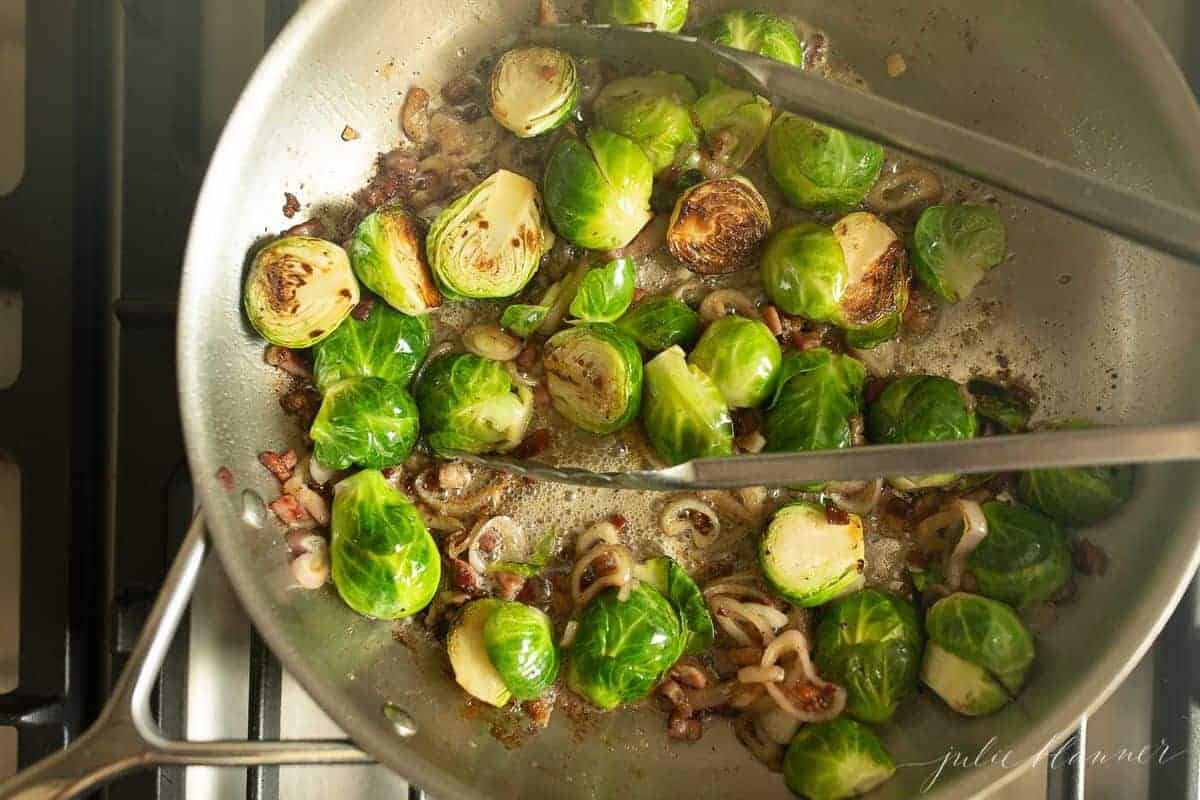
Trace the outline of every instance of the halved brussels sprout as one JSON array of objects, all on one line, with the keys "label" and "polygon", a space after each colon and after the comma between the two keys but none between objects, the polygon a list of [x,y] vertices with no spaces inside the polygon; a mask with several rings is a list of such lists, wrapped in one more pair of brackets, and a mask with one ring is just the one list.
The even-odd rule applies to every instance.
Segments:
[{"label": "halved brussels sprout", "polygon": [[983,379],[973,379],[968,382],[967,387],[975,402],[975,410],[978,417],[991,423],[1001,431],[1007,433],[1016,433],[1026,429],[1033,411],[1030,401],[1008,387]]},{"label": "halved brussels sprout", "polygon": [[765,579],[776,592],[793,604],[805,607],[818,606],[861,588],[865,580],[863,574],[865,554],[862,519],[854,514],[848,514],[846,523],[832,522],[824,507],[800,500],[780,508],[775,514],[759,543],[759,562]]},{"label": "halved brussels sprout", "polygon": [[559,656],[550,619],[541,610],[516,602],[486,598],[469,603],[448,635],[447,650],[456,680],[465,691],[488,703],[502,708],[512,697],[522,701],[539,698],[556,678],[559,667]]},{"label": "halved brussels sprout", "polygon": [[789,202],[799,208],[835,211],[846,210],[860,203],[880,176],[884,158],[882,147],[869,141],[788,112],[782,112],[772,125],[767,136],[767,159],[770,173]]},{"label": "halved brussels sprout", "polygon": [[1022,687],[1034,659],[1034,644],[1031,636],[1014,611],[1005,604],[976,595],[959,592],[937,601],[926,613],[926,627],[928,642],[920,679],[955,710],[969,716],[989,714],[1006,704]]},{"label": "halved brussels sprout", "polygon": [[616,323],[617,327],[631,336],[641,347],[650,352],[659,352],[677,344],[688,349],[699,338],[701,327],[700,315],[683,302],[669,295],[646,298],[626,312]]},{"label": "halved brussels sprout", "polygon": [[845,330],[848,343],[853,347],[870,348],[897,335],[908,300],[908,273],[905,250],[893,230],[871,213],[857,212],[842,218],[831,228],[812,223],[802,223],[782,229],[773,236],[764,250],[761,269],[764,287],[772,302],[785,312],[821,322],[831,323]]},{"label": "halved brussels sprout", "polygon": [[442,297],[434,283],[424,254],[423,239],[424,233],[419,223],[399,205],[381,207],[370,214],[356,227],[348,248],[353,269],[359,280],[396,309],[410,315],[421,315],[441,305]]},{"label": "halved brussels sprout", "polygon": [[921,213],[913,234],[913,258],[916,274],[923,283],[947,302],[957,302],[968,296],[988,271],[1003,261],[1006,254],[1006,232],[998,211],[988,205],[937,205],[926,209]]},{"label": "halved brussels sprout", "polygon": [[308,348],[331,334],[359,302],[359,288],[345,251],[336,244],[313,237],[290,236],[272,242],[258,251],[249,270],[243,293],[243,303],[251,325],[270,343],[289,348]]},{"label": "halved brussels sprout", "polygon": [[548,305],[513,304],[506,307],[502,313],[500,320],[501,327],[524,339],[536,332],[550,310]]},{"label": "halved brussels sprout", "polygon": [[532,413],[532,393],[523,386],[514,386],[511,375],[503,363],[466,353],[447,353],[433,360],[424,370],[415,387],[415,395],[427,441],[436,451],[459,450],[476,453],[511,449],[522,441]]},{"label": "halved brussels sprout", "polygon": [[557,231],[573,244],[587,249],[606,250],[625,247],[651,219],[650,201],[653,185],[653,166],[641,147],[628,138],[601,128],[593,128],[582,138],[564,137],[550,154],[543,178],[543,186],[549,215]]},{"label": "halved brussels sprout", "polygon": [[835,353],[825,348],[814,348],[806,351],[792,351],[783,359],[774,396],[765,419],[765,450],[772,452],[788,452],[847,448],[853,445],[852,417],[860,413],[866,374],[865,367],[852,357]]},{"label": "halved brussels sprout", "polygon": [[543,352],[543,362],[547,377],[547,388],[555,409],[574,424],[589,432],[602,435],[616,432],[635,418],[641,405],[643,370],[641,355],[634,341],[614,326],[606,323],[587,323],[558,332],[546,342]]},{"label": "halved brussels sprout", "polygon": [[436,544],[426,528],[419,512],[409,499],[391,487],[379,471],[368,468],[339,482],[334,488],[330,551],[332,580],[338,592],[347,605],[360,614],[380,619],[394,619],[413,615],[428,605],[438,590],[441,574],[441,558]]},{"label": "halved brussels sprout", "polygon": [[452,299],[509,297],[520,291],[529,281],[539,267],[541,258],[554,244],[554,235],[547,222],[536,186],[527,178],[506,170],[498,170],[469,192],[456,200],[438,215],[428,233],[427,250],[435,278],[445,294]]},{"label": "halved brussels sprout", "polygon": [[649,158],[656,174],[680,163],[699,147],[699,134],[693,122],[690,107],[697,99],[697,92],[685,76],[659,71],[643,76],[635,76],[616,79],[603,88],[593,103],[593,110],[600,125],[639,144]]},{"label": "halved brussels sprout", "polygon": [[634,577],[653,587],[668,599],[679,614],[687,641],[683,653],[693,655],[705,652],[712,646],[715,636],[715,628],[704,598],[695,581],[672,559],[666,556],[660,556],[637,566]]},{"label": "halved brussels sprout", "polygon": [[706,181],[684,191],[677,201],[671,216],[667,234],[667,242],[670,252],[692,271],[702,275],[724,274],[751,266],[759,247],[769,234],[771,223],[770,212],[766,202],[751,182],[740,176]]},{"label": "halved brussels sprout", "polygon": [[840,718],[829,721],[803,725],[787,749],[783,767],[785,782],[791,791],[810,800],[843,800],[865,794],[888,780],[895,772],[895,764],[874,733],[864,725],[848,718]]},{"label": "halved brussels sprout", "polygon": [[687,640],[677,612],[663,595],[649,586],[638,584],[625,601],[618,600],[618,589],[608,589],[596,597],[583,611],[570,653],[567,684],[570,689],[601,709],[610,709],[622,703],[632,702],[646,697],[683,653]]},{"label": "halved brussels sprout", "polygon": [[489,84],[489,104],[492,115],[501,125],[521,138],[535,137],[561,126],[569,119],[580,101],[580,86],[574,61],[569,54],[552,48],[531,46],[515,48],[504,53],[496,62]]},{"label": "halved brussels sprout", "polygon": [[750,52],[796,66],[801,66],[803,62],[803,47],[792,25],[780,17],[767,12],[743,9],[729,11],[718,16],[701,27],[700,36],[717,44]]},{"label": "halved brussels sprout", "polygon": [[758,407],[774,392],[782,357],[780,346],[768,327],[760,321],[737,316],[726,316],[713,321],[704,332],[695,348],[688,357],[688,363],[704,372],[714,382],[729,408]]},{"label": "halved brussels sprout", "polygon": [[710,377],[686,361],[683,350],[678,346],[671,346],[646,364],[642,420],[647,438],[658,455],[674,465],[699,457],[733,455],[733,430],[732,419],[720,391]]},{"label": "halved brussels sprout", "polygon": [[[1063,524],[1071,526],[1085,526],[1099,522],[1115,513],[1133,494],[1134,468],[1127,466],[1109,466],[1034,470],[1020,474],[1017,492],[1025,502]],[[1092,423],[1084,420],[1071,420],[1046,426],[1047,430],[1090,428]]]},{"label": "halved brussels sprout", "polygon": [[314,444],[314,457],[325,467],[335,470],[346,469],[354,465],[377,469],[401,463],[410,453],[419,433],[419,418],[416,405],[404,386],[372,377],[347,378],[326,389],[321,405],[310,430],[310,436]]},{"label": "halved brussels sprout", "polygon": [[589,322],[613,322],[625,313],[632,301],[636,286],[637,275],[632,258],[618,258],[610,261],[607,265],[589,270],[581,281],[569,306],[569,313],[575,318]]},{"label": "halved brussels sprout", "polygon": [[864,722],[881,723],[890,720],[899,704],[915,690],[921,659],[923,639],[916,608],[901,596],[873,589],[864,589],[835,602],[822,617],[817,630],[815,662],[823,678],[847,688],[847,712]]},{"label": "halved brussels sprout", "polygon": [[597,22],[602,23],[622,25],[636,25],[651,24],[657,30],[671,33],[678,32],[686,22],[689,4],[688,0],[595,0],[594,13]]},{"label": "halved brussels sprout", "polygon": [[1053,520],[1027,508],[990,501],[982,506],[987,523],[987,535],[967,557],[967,566],[975,577],[979,594],[1019,607],[1049,600],[1070,579],[1072,572],[1071,554],[1065,534]]},{"label": "halved brussels sprout", "polygon": [[705,135],[706,152],[709,157],[735,171],[743,167],[766,137],[772,122],[773,110],[768,101],[749,92],[731,87],[714,78],[709,83],[708,89],[696,102],[693,111]]},{"label": "halved brussels sprout", "polygon": [[425,316],[409,316],[380,304],[372,308],[366,320],[348,319],[331,335],[315,346],[314,372],[317,388],[323,392],[342,379],[355,377],[374,377],[406,388],[428,353],[432,336],[429,321]]},{"label": "halved brussels sprout", "polygon": [[[878,444],[895,444],[973,439],[977,431],[977,419],[965,389],[954,381],[937,376],[913,375],[900,378],[890,383],[867,409],[866,429],[869,440]],[[921,476],[888,478],[895,487],[902,490],[933,488],[947,485],[958,479],[957,473]]]}]

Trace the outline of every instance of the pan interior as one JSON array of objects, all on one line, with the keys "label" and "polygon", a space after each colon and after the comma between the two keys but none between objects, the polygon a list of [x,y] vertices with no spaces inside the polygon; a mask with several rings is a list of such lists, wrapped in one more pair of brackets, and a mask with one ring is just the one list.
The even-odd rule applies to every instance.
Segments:
[{"label": "pan interior", "polygon": [[[260,450],[298,444],[299,433],[277,406],[278,373],[262,361],[263,344],[239,313],[244,260],[256,241],[290,224],[280,215],[286,191],[300,197],[306,215],[337,213],[369,176],[375,155],[399,143],[399,103],[411,82],[433,88],[469,67],[504,35],[534,22],[535,3],[526,0],[447,3],[428,0],[309,0],[265,60],[225,132],[200,198],[187,255],[179,337],[181,394],[191,466],[219,551],[247,608],[288,669],[362,746],[437,797],[589,797],[674,795],[788,797],[781,779],[753,761],[721,722],[710,723],[701,744],[669,743],[658,713],[620,713],[573,722],[561,717],[519,749],[508,750],[466,706],[439,652],[397,644],[392,625],[358,618],[329,590],[309,593],[292,589],[281,534],[242,522],[241,489],[272,495],[277,488],[255,460]],[[1025,1],[947,3],[901,0],[833,4],[800,0],[765,4],[826,30],[835,48],[878,92],[1169,200],[1190,202],[1200,181],[1200,119],[1180,75],[1133,8],[1115,0],[1076,4]],[[936,336],[903,354],[901,363],[960,379],[1007,369],[1038,391],[1042,417],[1083,416],[1111,423],[1195,419],[1199,385],[1191,366],[1200,356],[1200,271],[1021,202],[1005,199],[1002,207],[1014,255],[964,303],[945,314]],[[879,796],[910,797],[922,790],[936,764],[949,752],[975,753],[994,737],[1008,764],[947,771],[927,789],[929,796],[959,796],[1003,781],[1110,690],[1156,633],[1195,564],[1199,515],[1196,469],[1171,465],[1142,471],[1137,497],[1121,515],[1088,534],[1113,557],[1107,577],[1083,581],[1079,601],[1063,608],[1057,626],[1039,637],[1036,673],[1018,700],[997,716],[967,722],[925,697],[910,703],[882,733],[901,770]],[[412,738],[400,738],[381,709],[386,701],[407,710],[419,728]],[[902,53],[909,68],[900,79],[886,78],[885,58]],[[220,466],[232,470],[238,490],[226,492],[215,477]],[[695,20],[729,4],[692,3]],[[360,137],[342,140],[347,125]]]}]

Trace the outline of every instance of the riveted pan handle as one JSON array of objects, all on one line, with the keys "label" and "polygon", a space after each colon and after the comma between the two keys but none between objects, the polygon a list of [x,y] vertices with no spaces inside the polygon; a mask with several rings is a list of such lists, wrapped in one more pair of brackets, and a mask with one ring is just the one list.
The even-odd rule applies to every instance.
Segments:
[{"label": "riveted pan handle", "polygon": [[0,800],[43,800],[72,798],[87,793],[129,771],[161,765],[240,766],[272,764],[369,763],[372,759],[346,740],[243,741],[239,740],[193,741],[168,739],[157,725],[150,710],[150,694],[169,647],[190,599],[209,546],[202,516],[197,514],[169,571],[143,631],[108,702],[95,723],[67,749],[37,763],[0,785]]}]

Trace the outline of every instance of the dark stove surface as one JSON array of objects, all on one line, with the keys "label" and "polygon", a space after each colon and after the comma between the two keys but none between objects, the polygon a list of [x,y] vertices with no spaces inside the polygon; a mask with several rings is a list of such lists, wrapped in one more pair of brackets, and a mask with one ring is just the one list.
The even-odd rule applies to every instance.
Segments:
[{"label": "dark stove surface", "polygon": [[[0,692],[0,732],[0,751],[16,730],[18,764],[23,767],[62,747],[94,717],[132,645],[193,510],[175,395],[173,327],[181,258],[194,198],[225,116],[258,58],[301,0],[130,0],[98,4],[79,0],[0,0],[0,23],[8,9],[23,5],[27,72],[27,119],[23,177],[14,192],[0,195],[0,338],[6,317],[22,319],[25,359],[13,386],[0,362],[0,441],[0,480],[6,465],[19,464],[19,558],[0,569],[0,585],[20,567],[15,671],[1,643],[13,639],[0,620]],[[1155,651],[1149,720],[1152,735],[1189,754],[1150,772],[1148,797],[1197,797],[1200,750],[1197,679],[1200,596],[1193,588],[1165,630]],[[256,637],[249,653],[248,737],[279,736],[284,674]],[[154,703],[166,733],[184,733],[188,682],[186,621],[160,680]],[[1180,50],[1184,62],[1200,79],[1200,8],[1186,0],[1145,0],[1152,19],[1193,50]],[[186,795],[182,769],[167,769],[123,778],[102,793],[113,800],[169,800]],[[1084,796],[1083,768],[1051,770],[1047,795],[1054,800]],[[277,769],[249,769],[244,784],[247,798],[280,797]],[[4,686],[5,672],[18,676],[13,687]],[[6,501],[0,481],[0,527]],[[19,316],[10,302],[20,296]]]}]

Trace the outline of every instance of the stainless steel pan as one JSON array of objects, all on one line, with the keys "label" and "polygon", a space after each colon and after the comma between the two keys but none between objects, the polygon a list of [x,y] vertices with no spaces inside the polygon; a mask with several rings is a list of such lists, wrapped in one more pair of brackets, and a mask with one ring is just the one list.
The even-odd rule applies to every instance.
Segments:
[{"label": "stainless steel pan", "polygon": [[[278,531],[264,521],[259,498],[277,489],[256,462],[257,451],[297,443],[298,433],[277,409],[274,371],[262,362],[263,345],[238,313],[242,266],[256,239],[286,226],[279,209],[288,190],[322,213],[336,214],[371,171],[374,154],[396,143],[398,103],[411,80],[435,87],[533,18],[530,0],[309,0],[262,63],[227,126],[198,203],[186,262],[179,330],[180,391],[190,462],[211,537],[242,601],[282,663],[363,749],[443,800],[462,797],[789,796],[780,779],[752,761],[724,725],[712,724],[699,746],[668,742],[657,713],[600,716],[582,740],[564,718],[520,749],[509,751],[461,712],[463,700],[436,651],[397,645],[390,625],[360,619],[329,592],[294,590]],[[1143,19],[1125,0],[1083,2],[888,0],[842,3],[797,0],[770,4],[827,30],[838,54],[856,66],[880,93],[1170,200],[1194,205],[1200,185],[1200,114],[1178,71]],[[959,378],[1007,367],[1039,390],[1046,416],[1084,415],[1110,422],[1197,419],[1200,352],[1200,272],[1006,197],[1013,262],[996,271],[974,300],[948,312],[936,337],[905,355],[908,363]],[[1144,652],[1178,599],[1198,560],[1200,469],[1175,465],[1143,469],[1136,498],[1119,517],[1087,534],[1108,548],[1113,564],[1105,579],[1084,580],[1078,601],[1064,608],[1052,634],[1040,636],[1036,674],[1018,700],[997,716],[968,722],[925,698],[912,703],[883,734],[899,764],[938,760],[951,749],[974,754],[994,737],[1008,764],[952,771],[931,786],[930,797],[968,797],[1009,779],[1105,698]],[[244,763],[248,760],[354,758],[351,747],[174,746],[152,739],[133,681],[125,687],[134,713],[118,715],[111,729],[148,745],[107,772],[160,760]],[[912,797],[920,791],[933,767],[903,766],[879,797]],[[186,578],[204,546],[198,528],[174,577]],[[899,80],[884,77],[884,58],[902,52],[910,68]],[[233,471],[237,488],[227,491],[215,476],[222,466]],[[22,797],[57,796],[31,778]],[[61,777],[72,768],[61,761],[41,776]],[[339,133],[350,124],[362,138],[343,143]]]}]

